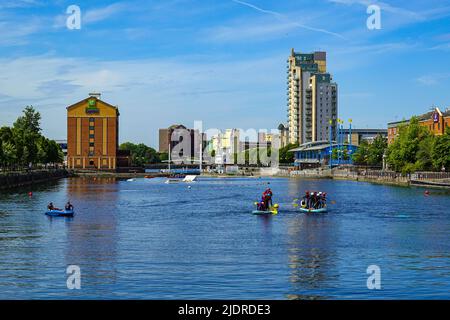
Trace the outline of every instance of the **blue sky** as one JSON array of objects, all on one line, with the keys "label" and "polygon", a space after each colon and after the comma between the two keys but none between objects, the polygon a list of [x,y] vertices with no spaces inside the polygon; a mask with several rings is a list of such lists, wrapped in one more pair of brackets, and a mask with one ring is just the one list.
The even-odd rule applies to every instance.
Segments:
[{"label": "blue sky", "polygon": [[[298,0],[294,1],[230,0],[166,0],[156,1],[134,0],[125,1],[33,0],[1,0],[0,5],[0,125],[11,125],[25,105],[33,105],[42,113],[44,133],[54,139],[66,138],[65,107],[86,97],[89,92],[100,91],[105,101],[119,106],[121,111],[121,142],[128,140],[158,146],[158,129],[178,122],[192,127],[194,120],[202,120],[205,128],[273,129],[286,120],[286,60],[291,48],[304,52],[327,50],[328,69],[339,86],[339,114],[344,119],[353,118],[354,128],[386,127],[386,123],[425,112],[434,104],[444,109],[450,105],[450,1],[433,1]],[[68,30],[66,26],[66,8],[74,4],[80,7],[82,13],[81,30]],[[381,7],[381,30],[370,30],[366,27],[367,7],[372,3]]]}]

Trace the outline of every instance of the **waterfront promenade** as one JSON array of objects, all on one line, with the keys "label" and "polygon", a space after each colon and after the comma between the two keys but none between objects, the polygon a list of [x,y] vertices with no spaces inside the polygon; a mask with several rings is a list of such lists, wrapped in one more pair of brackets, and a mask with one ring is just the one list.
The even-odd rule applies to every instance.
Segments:
[{"label": "waterfront promenade", "polygon": [[352,180],[364,182],[369,182],[405,186],[421,186],[425,187],[450,188],[450,173],[444,172],[418,172],[411,174],[403,175],[397,172],[380,170],[373,170],[353,167],[340,168],[335,168],[331,170],[327,168],[322,168],[297,171],[293,170],[287,173],[285,171],[284,175],[297,178],[322,178],[348,180]]},{"label": "waterfront promenade", "polygon": [[[390,171],[363,169],[358,169],[354,167],[336,168],[332,170],[325,168],[321,168],[305,170],[293,170],[283,167],[276,169],[252,167],[243,167],[237,172],[228,174],[203,171],[201,176],[214,178],[251,177],[259,178],[268,177],[278,177],[302,179],[325,179],[350,180],[400,186],[414,186],[434,188],[445,188],[450,189],[450,173],[442,172],[418,172],[413,174],[405,175]],[[81,170],[51,169],[53,170],[41,170],[0,173],[0,190],[12,189],[17,188],[40,184],[72,176],[81,177],[115,178],[119,179],[142,178],[162,178],[171,176],[170,172],[158,171],[145,172],[143,169],[139,171],[133,170],[122,172],[113,171]]]}]

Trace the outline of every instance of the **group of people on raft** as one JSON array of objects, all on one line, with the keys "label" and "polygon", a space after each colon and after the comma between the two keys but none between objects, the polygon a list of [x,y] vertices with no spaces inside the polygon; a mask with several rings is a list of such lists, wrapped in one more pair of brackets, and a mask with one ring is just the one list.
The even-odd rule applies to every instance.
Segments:
[{"label": "group of people on raft", "polygon": [[301,201],[301,207],[307,209],[320,209],[326,207],[326,203],[327,199],[326,198],[327,194],[323,192],[314,192],[306,191],[304,196]]},{"label": "group of people on raft", "polygon": [[263,192],[262,196],[261,201],[257,203],[257,210],[262,211],[267,211],[271,208],[273,204],[272,201],[273,193],[271,189],[269,188],[268,188]]},{"label": "group of people on raft", "polygon": [[[51,211],[62,211],[62,210],[58,208],[53,205],[53,202],[50,202],[47,207],[48,210]],[[68,201],[65,206],[65,211],[72,211],[74,210],[74,206]]]}]

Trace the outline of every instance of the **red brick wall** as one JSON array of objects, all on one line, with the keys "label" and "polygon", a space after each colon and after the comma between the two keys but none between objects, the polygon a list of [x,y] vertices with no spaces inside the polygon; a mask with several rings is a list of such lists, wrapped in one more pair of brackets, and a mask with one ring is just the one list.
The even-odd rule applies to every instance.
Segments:
[{"label": "red brick wall", "polygon": [[68,118],[67,124],[68,126],[67,133],[68,151],[68,157],[74,156],[76,155],[77,131],[76,125],[77,121],[76,118]]}]

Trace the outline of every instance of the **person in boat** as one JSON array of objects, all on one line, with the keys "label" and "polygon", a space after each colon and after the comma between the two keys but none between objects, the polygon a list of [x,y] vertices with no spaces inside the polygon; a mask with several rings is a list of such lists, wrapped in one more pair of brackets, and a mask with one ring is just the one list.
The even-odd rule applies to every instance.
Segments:
[{"label": "person in boat", "polygon": [[315,209],[320,209],[322,206],[322,192],[318,192],[317,195],[317,199],[315,207]]},{"label": "person in boat", "polygon": [[57,211],[61,209],[54,207],[53,203],[51,202],[50,202],[47,207],[49,211],[53,211],[55,210]]},{"label": "person in boat", "polygon": [[324,193],[322,195],[322,208],[326,207],[326,195],[328,194]]},{"label": "person in boat", "polygon": [[68,211],[73,211],[74,207],[73,206],[70,202],[69,200],[65,206],[65,210]]},{"label": "person in boat", "polygon": [[315,208],[316,209],[324,208],[326,205],[326,193],[322,192],[318,192],[317,197],[317,202]]},{"label": "person in boat", "polygon": [[317,209],[319,205],[319,196],[317,192],[314,192],[311,201],[312,199],[311,203],[311,206],[308,208]]},{"label": "person in boat", "polygon": [[301,203],[302,208],[309,208],[310,206],[311,196],[310,198],[310,193],[309,191],[305,191],[305,196],[303,196]]}]

